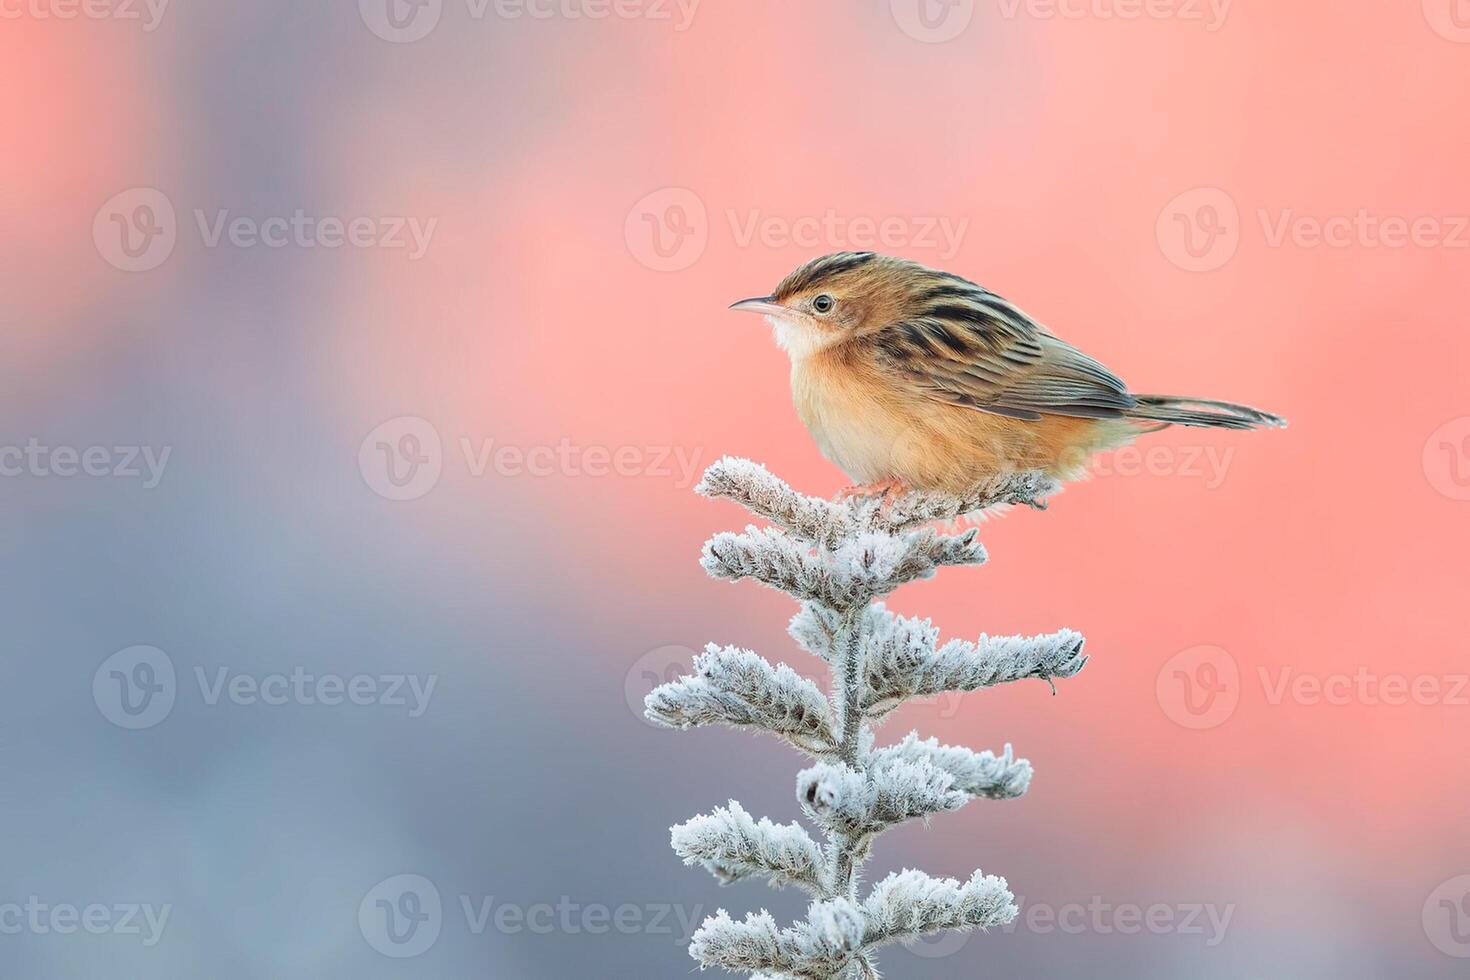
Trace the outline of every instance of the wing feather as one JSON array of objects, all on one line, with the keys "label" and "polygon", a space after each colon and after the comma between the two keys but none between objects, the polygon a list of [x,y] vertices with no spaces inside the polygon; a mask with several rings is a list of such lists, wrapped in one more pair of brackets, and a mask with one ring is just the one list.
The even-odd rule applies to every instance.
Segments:
[{"label": "wing feather", "polygon": [[957,277],[948,276],[918,297],[918,314],[885,327],[872,340],[886,368],[904,375],[935,400],[1014,418],[1035,421],[1047,414],[1092,418],[1117,418],[1138,404],[1122,380],[1097,361],[1054,336],[1012,304],[993,293]]}]

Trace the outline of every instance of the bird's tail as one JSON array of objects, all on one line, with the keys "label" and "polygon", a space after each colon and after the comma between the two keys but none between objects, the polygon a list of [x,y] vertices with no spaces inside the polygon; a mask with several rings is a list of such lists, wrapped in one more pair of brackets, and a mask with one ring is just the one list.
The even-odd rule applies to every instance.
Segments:
[{"label": "bird's tail", "polygon": [[1285,428],[1287,423],[1284,418],[1246,406],[1227,402],[1162,395],[1136,395],[1137,405],[1124,413],[1127,417],[1141,421],[1161,423],[1160,428],[1172,424],[1188,426],[1247,430],[1269,427]]}]

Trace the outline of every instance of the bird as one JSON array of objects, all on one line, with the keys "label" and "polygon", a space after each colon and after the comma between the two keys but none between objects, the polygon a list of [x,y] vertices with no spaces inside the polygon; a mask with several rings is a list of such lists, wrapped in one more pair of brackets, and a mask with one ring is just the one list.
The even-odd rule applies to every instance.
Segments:
[{"label": "bird", "polygon": [[1133,393],[1119,377],[1094,358],[1065,342],[1014,304],[970,280],[908,260],[867,251],[844,251],[813,258],[786,276],[771,294],[739,300],[730,309],[762,314],[773,327],[776,343],[790,356],[793,405],[821,451],[856,483],[838,496],[881,496],[886,500],[914,491],[960,494],[998,475],[1034,470],[1060,482],[1083,478],[1093,455],[1129,444],[1138,436],[1175,425],[1236,430],[1286,427],[1282,417],[1240,404],[1197,398]]}]

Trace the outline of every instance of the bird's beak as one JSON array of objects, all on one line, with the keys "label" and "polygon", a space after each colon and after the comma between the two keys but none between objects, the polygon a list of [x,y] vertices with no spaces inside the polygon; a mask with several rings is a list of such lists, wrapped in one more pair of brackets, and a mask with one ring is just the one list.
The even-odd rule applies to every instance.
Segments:
[{"label": "bird's beak", "polygon": [[784,306],[773,301],[772,296],[762,296],[745,299],[732,304],[729,308],[735,310],[753,312],[768,316],[781,316],[789,312]]}]

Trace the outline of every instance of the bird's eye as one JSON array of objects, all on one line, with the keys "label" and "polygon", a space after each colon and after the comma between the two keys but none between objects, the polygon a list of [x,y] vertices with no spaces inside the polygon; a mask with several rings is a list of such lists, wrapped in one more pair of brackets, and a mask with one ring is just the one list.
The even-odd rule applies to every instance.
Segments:
[{"label": "bird's eye", "polygon": [[814,298],[813,303],[813,309],[820,314],[825,314],[830,312],[835,306],[835,301],[833,297],[827,294],[821,294]]}]

